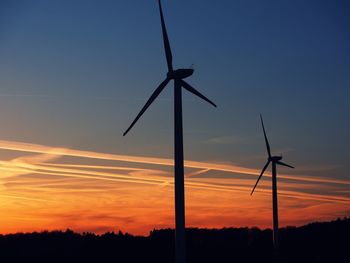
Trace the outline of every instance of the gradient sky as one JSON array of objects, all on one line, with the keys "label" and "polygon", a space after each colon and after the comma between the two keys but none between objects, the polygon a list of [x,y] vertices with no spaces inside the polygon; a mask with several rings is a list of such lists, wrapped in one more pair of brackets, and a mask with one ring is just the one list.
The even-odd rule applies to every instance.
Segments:
[{"label": "gradient sky", "polygon": [[[137,234],[145,234],[153,228],[173,227],[173,118],[172,85],[167,88],[125,138],[122,134],[159,83],[165,78],[166,68],[157,1],[77,1],[18,1],[0,1],[0,215],[0,233],[71,228],[75,230],[101,232],[119,229]],[[279,168],[280,210],[280,225],[298,225],[317,220],[327,220],[350,215],[350,102],[350,22],[348,1],[312,0],[261,1],[257,0],[223,1],[186,0],[164,1],[163,7],[176,67],[194,67],[196,73],[187,81],[216,103],[219,107],[215,109],[184,91],[184,137],[187,178],[186,187],[187,222],[189,226],[209,227],[242,226],[271,227],[270,177],[268,173],[252,198],[249,193],[266,159],[266,153],[259,116],[262,112],[273,153],[283,155],[285,161],[297,169]]]}]

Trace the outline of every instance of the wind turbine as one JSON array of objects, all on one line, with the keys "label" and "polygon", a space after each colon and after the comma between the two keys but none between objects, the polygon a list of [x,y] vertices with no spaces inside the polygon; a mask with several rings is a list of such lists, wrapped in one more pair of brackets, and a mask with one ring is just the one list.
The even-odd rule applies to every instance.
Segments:
[{"label": "wind turbine", "polygon": [[176,263],[184,263],[186,259],[185,256],[185,212],[184,179],[184,169],[183,146],[183,132],[182,109],[182,88],[183,88],[216,107],[215,104],[186,82],[183,80],[192,75],[194,71],[193,69],[180,69],[174,70],[172,63],[172,54],[166,28],[161,4],[161,0],[158,0],[161,22],[162,32],[168,71],[166,78],[156,89],[141,110],[129,127],[124,133],[123,136],[125,136],[135,124],[138,120],[153,102],[163,90],[170,81],[174,79],[174,137],[175,159],[174,165],[175,169],[175,237]]},{"label": "wind turbine", "polygon": [[257,185],[265,171],[271,162],[272,164],[272,190],[273,212],[273,245],[275,249],[278,249],[279,245],[278,240],[278,210],[277,189],[277,175],[276,166],[277,164],[291,168],[295,168],[294,167],[285,163],[281,162],[282,158],[282,156],[272,156],[271,153],[270,147],[265,130],[262,115],[260,115],[261,122],[264,134],[265,140],[268,156],[267,162],[263,168],[253,189],[251,193],[251,195],[252,195]]}]

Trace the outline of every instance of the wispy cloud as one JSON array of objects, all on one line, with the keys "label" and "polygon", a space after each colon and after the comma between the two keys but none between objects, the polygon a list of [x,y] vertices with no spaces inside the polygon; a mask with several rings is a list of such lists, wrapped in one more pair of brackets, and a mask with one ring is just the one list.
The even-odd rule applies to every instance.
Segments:
[{"label": "wispy cloud", "polygon": [[20,98],[55,98],[55,96],[42,94],[1,94],[0,92],[0,97],[11,98],[9,97]]},{"label": "wispy cloud", "polygon": [[209,144],[222,144],[227,145],[238,144],[246,141],[246,139],[242,137],[231,135],[227,136],[214,137],[209,139],[205,141],[204,142],[204,143]]},{"label": "wispy cloud", "polygon": [[[173,176],[169,169],[174,164],[172,159],[110,154],[10,141],[0,141],[0,149],[15,151],[25,155],[6,161],[0,161],[1,181],[0,195],[4,217],[0,218],[0,224],[5,226],[4,232],[27,230],[37,230],[37,221],[41,228],[52,229],[71,227],[82,231],[86,230],[101,231],[120,229],[142,234],[155,227],[171,227],[173,223]],[[233,222],[248,225],[270,226],[270,180],[263,180],[253,197],[249,194],[260,170],[233,165],[208,162],[200,162],[187,160],[184,165],[191,171],[186,178],[186,197],[189,224],[194,226],[213,227],[231,226]],[[304,223],[311,218],[303,214],[303,208],[313,212],[315,219],[325,219],[346,213],[350,200],[349,192],[343,190],[350,182],[345,180],[297,175],[279,175],[281,216],[282,224]],[[283,214],[294,210],[294,216],[283,222]],[[233,176],[222,178],[214,177],[217,172],[229,173]],[[72,158],[72,163],[63,163],[60,157]],[[256,220],[253,211],[261,211],[261,217]],[[116,161],[117,165],[105,165],[106,161]],[[328,204],[334,204],[327,213],[325,207],[329,208]],[[83,164],[78,162],[86,158]],[[92,164],[86,164],[91,158]],[[75,215],[73,219],[67,215]],[[201,221],[204,216],[207,220]]]},{"label": "wispy cloud", "polygon": [[[67,148],[51,147],[42,145],[11,141],[6,141],[0,140],[0,149],[27,152],[38,153],[62,156],[66,156],[86,158],[106,160],[128,162],[133,163],[148,164],[169,166],[173,166],[173,159],[163,158],[147,157],[124,155],[119,155],[87,151],[76,150]],[[189,168],[212,170],[228,172],[239,174],[256,175],[260,175],[260,170],[229,164],[223,164],[206,162],[202,162],[186,160],[184,165]],[[342,180],[326,178],[322,178],[303,176],[298,175],[298,176],[285,175],[281,174],[279,178],[291,180],[325,183],[329,183],[350,184],[350,180]],[[268,177],[272,174],[266,173]]]}]

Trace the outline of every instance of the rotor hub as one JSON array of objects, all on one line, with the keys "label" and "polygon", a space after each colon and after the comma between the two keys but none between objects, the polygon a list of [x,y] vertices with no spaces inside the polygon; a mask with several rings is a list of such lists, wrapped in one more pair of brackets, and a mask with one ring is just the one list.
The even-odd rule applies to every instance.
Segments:
[{"label": "rotor hub", "polygon": [[167,77],[171,79],[183,79],[188,77],[192,75],[194,71],[194,69],[179,69],[171,71],[170,70],[167,74]]},{"label": "rotor hub", "polygon": [[271,156],[269,159],[269,161],[276,162],[282,160],[282,156]]}]

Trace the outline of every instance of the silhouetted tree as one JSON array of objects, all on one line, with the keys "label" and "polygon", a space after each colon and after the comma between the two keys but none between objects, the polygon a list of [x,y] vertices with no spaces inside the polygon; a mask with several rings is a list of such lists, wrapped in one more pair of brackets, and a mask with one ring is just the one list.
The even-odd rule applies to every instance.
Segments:
[{"label": "silhouetted tree", "polygon": [[[189,263],[224,262],[337,262],[347,262],[349,258],[348,251],[350,244],[350,218],[344,218],[332,222],[314,223],[299,227],[287,227],[280,230],[280,251],[276,254],[272,247],[272,231],[255,228],[239,228],[205,229],[191,228],[186,230],[187,240],[187,257]],[[36,232],[26,234],[22,233],[4,235],[0,235],[0,256],[1,262],[113,262],[174,262],[174,229],[153,230],[148,237],[135,236],[119,231],[118,233],[110,232],[100,235],[92,233],[85,233],[79,234],[67,229],[66,231]]]}]

